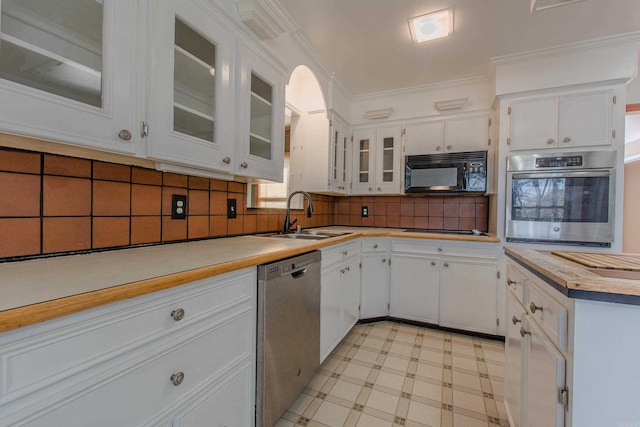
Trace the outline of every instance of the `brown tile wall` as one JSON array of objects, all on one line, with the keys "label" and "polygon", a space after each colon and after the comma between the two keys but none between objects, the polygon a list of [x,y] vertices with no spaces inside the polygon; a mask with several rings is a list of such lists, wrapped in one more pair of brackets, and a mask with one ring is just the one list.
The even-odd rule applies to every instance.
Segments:
[{"label": "brown tile wall", "polygon": [[[27,257],[77,252],[216,237],[277,231],[283,226],[284,214],[280,209],[246,209],[246,184],[163,172],[137,167],[42,153],[0,148],[0,260],[22,259]],[[334,197],[313,195],[315,214],[309,219],[300,211],[293,211],[292,216],[303,227],[314,227],[334,224]],[[171,220],[171,198],[173,194],[188,195],[187,220]],[[227,199],[236,199],[238,212],[236,219],[227,219],[226,213]]]},{"label": "brown tile wall", "polygon": [[[279,231],[284,221],[284,211],[279,209],[246,209],[246,184],[161,172],[152,169],[0,147],[0,261],[50,255],[217,237]],[[303,228],[333,225],[414,228],[471,229],[487,230],[488,198],[484,196],[473,197],[391,196],[367,197],[336,197],[314,194],[314,215],[308,219],[303,211],[292,211],[292,217]],[[170,207],[172,194],[188,195],[187,220],[171,220]],[[226,219],[227,199],[236,199],[238,213],[236,219]],[[369,206],[369,218],[361,218],[361,206]]]},{"label": "brown tile wall", "polygon": [[[428,196],[390,196],[364,197],[354,196],[336,199],[334,207],[335,217],[333,222],[337,225],[406,228],[422,228],[464,230],[477,229],[483,231],[488,231],[488,196]],[[369,216],[362,218],[361,213],[362,206],[368,206]]]}]

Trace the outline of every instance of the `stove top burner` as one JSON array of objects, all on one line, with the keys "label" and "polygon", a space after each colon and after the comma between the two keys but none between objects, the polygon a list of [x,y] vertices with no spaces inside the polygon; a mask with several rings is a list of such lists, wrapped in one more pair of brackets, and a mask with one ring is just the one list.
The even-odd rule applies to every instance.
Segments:
[{"label": "stove top burner", "polygon": [[457,230],[435,229],[427,229],[413,228],[411,229],[405,229],[404,232],[417,232],[428,233],[447,234],[460,235],[481,236],[488,236],[488,233],[477,230]]}]

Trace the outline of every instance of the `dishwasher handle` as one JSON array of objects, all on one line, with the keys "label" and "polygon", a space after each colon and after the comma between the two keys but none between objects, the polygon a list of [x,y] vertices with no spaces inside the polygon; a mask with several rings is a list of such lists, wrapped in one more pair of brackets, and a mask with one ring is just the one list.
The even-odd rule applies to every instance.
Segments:
[{"label": "dishwasher handle", "polygon": [[295,279],[301,278],[302,277],[306,274],[307,270],[307,268],[306,267],[291,273],[291,276]]}]

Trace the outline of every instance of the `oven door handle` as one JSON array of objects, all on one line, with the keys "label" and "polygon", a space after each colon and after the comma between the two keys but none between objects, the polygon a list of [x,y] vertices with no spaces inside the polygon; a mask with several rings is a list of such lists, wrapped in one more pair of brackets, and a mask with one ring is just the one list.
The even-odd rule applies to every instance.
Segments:
[{"label": "oven door handle", "polygon": [[524,173],[511,173],[513,179],[524,179],[557,178],[573,178],[596,177],[610,177],[612,174],[612,170],[606,169],[604,170],[574,171],[565,171],[561,172],[557,171],[551,172],[544,171]]}]

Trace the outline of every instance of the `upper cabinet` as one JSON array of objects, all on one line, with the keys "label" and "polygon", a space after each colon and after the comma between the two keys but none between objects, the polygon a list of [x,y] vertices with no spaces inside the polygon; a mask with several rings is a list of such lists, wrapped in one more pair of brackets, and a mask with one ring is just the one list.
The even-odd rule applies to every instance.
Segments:
[{"label": "upper cabinet", "polygon": [[362,129],[354,131],[354,143],[353,147],[354,159],[352,194],[401,194],[401,175],[400,171],[402,163],[401,125],[376,128]]},{"label": "upper cabinet", "polygon": [[511,102],[508,113],[510,117],[510,134],[507,142],[512,150],[519,150],[604,145],[610,145],[615,138],[615,131],[612,127],[612,109],[614,97],[613,92],[608,90],[535,98],[518,99]]},{"label": "upper cabinet", "polygon": [[349,167],[351,163],[350,136],[349,128],[346,123],[336,116],[331,118],[329,176],[328,185],[329,183],[329,190],[336,193],[345,194],[349,193],[349,185],[351,181],[351,168]]},{"label": "upper cabinet", "polygon": [[239,71],[237,90],[238,115],[236,135],[236,166],[239,175],[282,181],[283,177],[284,147],[284,110],[285,102],[284,75],[264,58],[247,45],[241,44],[238,49],[239,53],[238,63]]},{"label": "upper cabinet", "polygon": [[489,136],[490,116],[485,114],[474,116],[422,122],[407,123],[405,139],[405,155],[411,155],[432,154],[448,152],[458,152],[486,150],[489,143]]},{"label": "upper cabinet", "polygon": [[149,38],[151,44],[150,81],[147,103],[148,120],[150,124],[148,153],[151,158],[207,169],[229,172],[233,172],[234,165],[232,111],[228,106],[233,104],[233,81],[232,77],[235,54],[235,38],[232,32],[216,19],[210,10],[196,6],[191,1],[149,2],[151,18]]},{"label": "upper cabinet", "polygon": [[135,2],[80,0],[63,1],[59,0],[3,0],[0,4],[0,130],[49,139],[121,153],[136,153],[139,130],[135,117],[136,100],[134,67],[135,61]]}]

